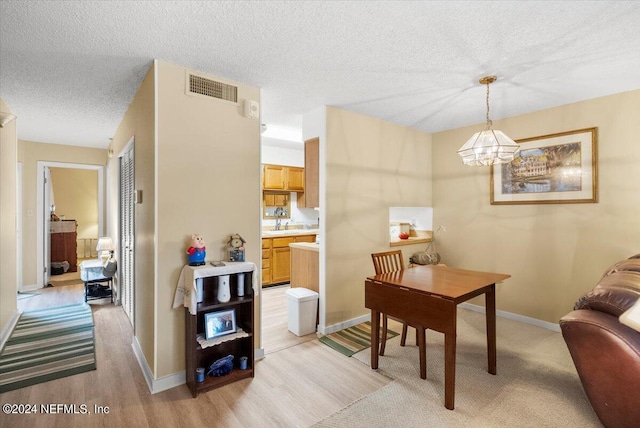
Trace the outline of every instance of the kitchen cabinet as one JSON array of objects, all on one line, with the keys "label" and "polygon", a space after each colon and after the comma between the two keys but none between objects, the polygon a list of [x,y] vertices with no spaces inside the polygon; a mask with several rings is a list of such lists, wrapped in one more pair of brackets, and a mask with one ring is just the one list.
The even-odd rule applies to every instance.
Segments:
[{"label": "kitchen cabinet", "polygon": [[304,192],[305,173],[304,168],[279,165],[263,164],[263,190],[283,191],[300,192]]},{"label": "kitchen cabinet", "polygon": [[305,180],[305,189],[304,193],[298,193],[298,197],[297,206],[300,208],[314,208],[319,207],[319,138],[315,138],[305,141],[305,166],[304,170]]},{"label": "kitchen cabinet", "polygon": [[290,280],[290,250],[288,246],[284,247],[276,247],[272,249],[272,282],[277,283],[286,282]]},{"label": "kitchen cabinet", "polygon": [[276,165],[263,165],[263,190],[285,190],[285,167]]},{"label": "kitchen cabinet", "polygon": [[287,207],[288,205],[289,195],[286,193],[264,193],[264,205],[267,207]]},{"label": "kitchen cabinet", "polygon": [[298,167],[286,167],[286,179],[287,183],[286,188],[290,191],[301,192],[305,192],[305,169]]},{"label": "kitchen cabinet", "polygon": [[272,239],[263,238],[262,241],[262,285],[269,284],[271,283],[271,254],[272,248],[271,249]]},{"label": "kitchen cabinet", "polygon": [[314,243],[295,243],[290,245],[291,253],[291,273],[290,277],[291,287],[303,287],[319,293],[319,245]]},{"label": "kitchen cabinet", "polygon": [[268,238],[262,238],[262,286],[287,282],[291,279],[291,250],[288,244],[303,242],[315,242],[316,234],[308,234],[306,235],[297,235]]},{"label": "kitchen cabinet", "polygon": [[295,242],[295,237],[281,237],[272,239],[272,255],[271,259],[272,263],[272,283],[288,282],[290,278],[290,251],[289,244]]}]

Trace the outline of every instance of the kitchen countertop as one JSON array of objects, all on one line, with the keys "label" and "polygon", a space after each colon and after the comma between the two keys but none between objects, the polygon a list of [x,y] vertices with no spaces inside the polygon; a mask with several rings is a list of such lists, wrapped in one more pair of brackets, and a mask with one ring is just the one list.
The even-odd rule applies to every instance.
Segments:
[{"label": "kitchen countertop", "polygon": [[315,243],[311,243],[301,242],[299,243],[293,243],[289,244],[289,247],[309,251],[319,252],[319,244]]},{"label": "kitchen countertop", "polygon": [[315,235],[319,234],[319,229],[293,229],[289,230],[262,230],[262,237],[266,238],[273,237],[293,236],[306,235]]}]

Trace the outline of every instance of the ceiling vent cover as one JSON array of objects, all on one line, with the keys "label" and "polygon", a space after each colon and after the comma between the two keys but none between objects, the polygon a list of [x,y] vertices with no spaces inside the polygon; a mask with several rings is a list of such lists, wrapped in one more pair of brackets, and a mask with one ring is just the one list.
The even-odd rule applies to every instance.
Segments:
[{"label": "ceiling vent cover", "polygon": [[236,103],[237,103],[237,87],[235,86],[213,80],[189,73],[188,78],[188,92],[192,94],[196,94],[215,98]]}]

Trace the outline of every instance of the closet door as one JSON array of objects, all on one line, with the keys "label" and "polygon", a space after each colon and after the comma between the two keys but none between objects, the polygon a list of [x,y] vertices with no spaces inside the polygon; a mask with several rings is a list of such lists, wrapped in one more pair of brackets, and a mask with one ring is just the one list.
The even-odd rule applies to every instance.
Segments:
[{"label": "closet door", "polygon": [[134,144],[128,144],[129,147],[119,159],[120,169],[120,181],[119,185],[120,201],[119,214],[120,212],[120,259],[118,268],[120,272],[119,280],[120,280],[121,303],[125,312],[129,318],[132,325],[134,325],[134,288],[135,284],[134,269],[134,211],[135,207],[134,203],[134,187],[135,183],[134,164]]}]

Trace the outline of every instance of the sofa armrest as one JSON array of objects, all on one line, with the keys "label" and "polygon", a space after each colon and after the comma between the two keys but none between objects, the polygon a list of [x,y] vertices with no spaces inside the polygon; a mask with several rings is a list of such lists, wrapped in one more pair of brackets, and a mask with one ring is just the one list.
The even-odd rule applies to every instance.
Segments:
[{"label": "sofa armrest", "polygon": [[620,323],[616,316],[593,310],[577,310],[569,313],[560,320],[562,334],[567,345],[584,389],[595,412],[606,427],[634,427],[640,418],[640,345],[640,333]]},{"label": "sofa armrest", "polygon": [[584,309],[590,309],[603,312],[618,317],[624,312],[633,306],[640,297],[640,276],[637,272],[625,271],[619,271],[606,276],[601,279],[598,285],[578,299],[573,310]]}]

